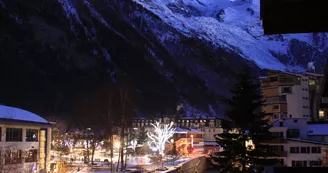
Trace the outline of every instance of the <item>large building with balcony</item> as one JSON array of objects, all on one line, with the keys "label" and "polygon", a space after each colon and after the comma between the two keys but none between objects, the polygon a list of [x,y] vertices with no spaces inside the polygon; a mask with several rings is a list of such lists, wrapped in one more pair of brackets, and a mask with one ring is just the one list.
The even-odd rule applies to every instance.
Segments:
[{"label": "large building with balcony", "polygon": [[[270,131],[274,139],[266,141],[262,141],[262,145],[267,145],[267,151],[274,152],[278,155],[277,158],[281,160],[281,165],[292,167],[319,167],[324,165],[326,160],[326,153],[324,149],[328,147],[328,142],[322,141],[317,139],[309,134],[313,134],[313,130],[318,132],[319,129],[315,130],[316,127],[307,124],[307,118],[288,118],[286,119],[277,120],[273,122],[273,126]],[[328,129],[325,130],[328,131]]]},{"label": "large building with balcony", "polygon": [[154,118],[142,118],[140,117],[135,119],[132,124],[134,128],[144,128],[146,132],[154,130],[150,123],[154,123],[156,121],[167,124],[171,122],[175,122],[175,126],[177,130],[174,138],[181,143],[181,141],[187,142],[191,146],[192,142],[191,141],[193,135],[194,140],[195,152],[199,153],[202,152],[206,152],[209,150],[213,150],[218,148],[214,134],[218,134],[223,132],[223,124],[224,120],[222,120],[216,117],[182,117],[177,120],[176,121],[173,115],[164,115],[162,116],[158,116]]},{"label": "large building with balcony", "polygon": [[8,106],[0,105],[0,131],[1,135],[0,140],[0,173],[24,173],[28,172],[32,173],[37,172],[46,172],[50,170],[50,150],[51,132],[51,128],[52,124],[46,120],[35,114],[25,110]]},{"label": "large building with balcony", "polygon": [[272,121],[279,119],[286,118],[306,118],[309,120],[314,120],[318,119],[318,104],[320,89],[319,87],[323,78],[323,75],[311,73],[301,73],[297,74],[278,71],[268,71],[267,76],[260,78],[261,84],[261,89],[263,96],[266,101],[265,106],[262,108],[265,112],[273,114]]},{"label": "large building with balcony", "polygon": [[[204,132],[204,141],[215,141],[214,135],[223,132],[223,129],[222,120],[216,117],[182,117],[181,116],[175,125],[177,127],[195,129],[199,130],[203,132]],[[170,115],[164,115],[164,116],[153,118],[144,118],[140,117],[135,119],[131,125],[135,128],[141,128],[141,127],[146,129],[146,131],[150,131],[152,128],[151,123],[153,123],[156,121],[163,123],[165,123],[176,122],[174,116]]]}]

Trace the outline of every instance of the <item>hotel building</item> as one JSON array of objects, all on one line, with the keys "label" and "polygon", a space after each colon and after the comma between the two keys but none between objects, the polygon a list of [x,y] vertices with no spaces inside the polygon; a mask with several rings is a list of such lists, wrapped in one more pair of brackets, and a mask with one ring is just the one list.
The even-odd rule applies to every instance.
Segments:
[{"label": "hotel building", "polygon": [[21,173],[32,172],[30,173],[39,172],[46,172],[50,170],[50,150],[51,132],[51,128],[52,124],[46,120],[35,114],[25,110],[13,107],[8,106],[0,105],[0,131],[1,135],[0,140],[0,173]]}]

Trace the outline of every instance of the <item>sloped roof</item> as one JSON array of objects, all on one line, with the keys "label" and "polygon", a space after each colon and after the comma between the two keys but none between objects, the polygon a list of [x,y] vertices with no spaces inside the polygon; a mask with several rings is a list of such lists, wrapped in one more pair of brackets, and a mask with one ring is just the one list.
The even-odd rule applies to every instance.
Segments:
[{"label": "sloped roof", "polygon": [[48,124],[51,122],[49,122],[43,118],[31,112],[22,109],[9,106],[1,105],[0,106],[0,119],[12,120],[23,121],[40,123],[44,123]]},{"label": "sloped roof", "polygon": [[311,140],[304,139],[294,138],[287,138],[287,140],[291,141],[300,142],[309,143],[323,145],[328,145],[328,143],[326,142],[322,142]]},{"label": "sloped roof", "polygon": [[175,129],[175,133],[205,133],[201,131],[196,129],[191,129],[178,127]]},{"label": "sloped roof", "polygon": [[308,135],[328,135],[328,124],[308,124]]}]

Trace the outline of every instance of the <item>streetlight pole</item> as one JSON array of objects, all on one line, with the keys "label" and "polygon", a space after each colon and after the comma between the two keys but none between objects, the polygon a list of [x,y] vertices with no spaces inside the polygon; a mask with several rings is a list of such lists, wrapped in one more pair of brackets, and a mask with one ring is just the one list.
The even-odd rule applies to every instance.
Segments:
[{"label": "streetlight pole", "polygon": [[86,133],[87,137],[87,162],[89,165],[90,160],[89,153],[89,131],[91,131],[91,128],[87,128],[87,135]]}]

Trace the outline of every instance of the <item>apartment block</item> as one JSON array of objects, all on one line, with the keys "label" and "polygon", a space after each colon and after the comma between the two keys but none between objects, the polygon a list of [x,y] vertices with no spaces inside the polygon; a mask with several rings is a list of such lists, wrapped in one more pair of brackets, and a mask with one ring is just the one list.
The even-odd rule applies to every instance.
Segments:
[{"label": "apartment block", "polygon": [[307,123],[307,118],[288,118],[286,119],[277,120],[273,123],[273,127],[270,129],[273,139],[266,141],[262,141],[262,145],[266,145],[266,150],[269,152],[273,152],[277,154],[276,158],[281,160],[281,165],[292,167],[320,167],[326,164],[327,156],[326,148],[328,147],[328,143],[324,141],[320,140],[315,137],[315,134],[323,134],[328,132],[327,128],[323,129],[319,129],[322,127],[309,125]]},{"label": "apartment block", "polygon": [[266,101],[262,109],[268,113],[272,113],[271,121],[284,118],[306,118],[309,120],[313,120],[317,118],[318,106],[319,86],[321,82],[323,75],[311,73],[290,73],[279,71],[268,71],[267,76],[260,78],[261,84],[261,89],[263,96]]}]

